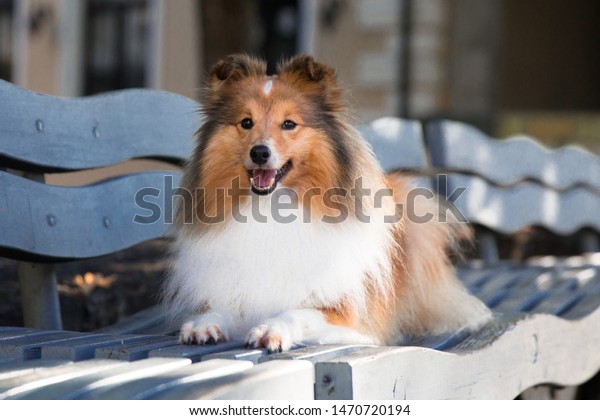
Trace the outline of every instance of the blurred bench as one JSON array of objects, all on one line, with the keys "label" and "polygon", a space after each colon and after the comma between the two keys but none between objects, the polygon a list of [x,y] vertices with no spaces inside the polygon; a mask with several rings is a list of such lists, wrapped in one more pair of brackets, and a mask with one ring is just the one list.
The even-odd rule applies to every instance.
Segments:
[{"label": "blurred bench", "polygon": [[[175,186],[178,173],[153,172],[132,174],[81,187],[60,187],[43,184],[43,174],[92,168],[141,157],[150,157],[179,164],[188,156],[197,124],[196,103],[164,92],[134,90],[81,99],[61,99],[35,94],[0,81],[0,168],[0,222],[0,256],[18,259],[26,327],[0,327],[0,398],[106,398],[113,399],[258,398],[270,399],[513,398],[537,384],[537,397],[569,396],[546,384],[580,385],[600,369],[600,254],[596,252],[600,217],[598,209],[598,158],[582,151],[548,151],[528,139],[498,142],[465,125],[448,121],[426,124],[424,137],[422,123],[385,117],[361,128],[386,171],[404,170],[417,175],[415,186],[434,188],[444,195],[459,187],[469,187],[453,203],[477,228],[480,257],[458,266],[458,273],[467,286],[499,314],[482,330],[421,339],[408,347],[336,346],[301,347],[282,354],[269,355],[262,349],[246,349],[236,342],[203,347],[178,345],[159,310],[152,308],[103,330],[92,333],[61,331],[53,263],[107,254],[169,233],[162,221],[142,225],[132,221],[140,211],[133,196],[140,188],[153,187],[159,193],[155,205],[165,211],[165,176],[173,176]],[[527,225],[539,225],[562,234],[579,232],[586,253],[569,257],[542,257],[520,261],[503,259],[497,241]]]}]

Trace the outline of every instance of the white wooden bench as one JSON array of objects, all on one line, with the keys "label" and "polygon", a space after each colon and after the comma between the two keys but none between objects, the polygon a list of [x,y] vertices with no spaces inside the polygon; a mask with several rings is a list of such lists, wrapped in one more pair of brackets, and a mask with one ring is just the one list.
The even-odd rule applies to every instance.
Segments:
[{"label": "white wooden bench", "polygon": [[[600,370],[600,254],[588,253],[567,258],[547,257],[518,262],[500,260],[494,232],[508,233],[528,224],[539,224],[564,234],[586,228],[582,239],[587,251],[595,250],[599,226],[597,157],[577,151],[572,164],[558,156],[572,153],[546,151],[527,139],[527,151],[515,141],[502,145],[465,125],[445,121],[423,127],[419,122],[385,117],[361,128],[386,171],[403,170],[416,173],[418,186],[438,188],[436,174],[448,174],[448,188],[469,187],[454,203],[480,230],[480,249],[484,258],[462,264],[457,270],[464,283],[498,312],[498,316],[480,331],[425,338],[403,347],[321,346],[300,348],[270,356],[264,350],[244,349],[241,342],[204,346],[180,346],[159,310],[153,308],[102,331],[87,333],[60,331],[53,263],[103,255],[168,233],[165,223],[135,224],[132,218],[141,211],[135,204],[135,192],[141,187],[156,187],[160,193],[155,205],[164,205],[164,177],[178,174],[158,172],[133,174],[88,186],[67,188],[45,185],[40,173],[99,167],[144,156],[179,163],[189,154],[192,136],[198,125],[195,102],[173,95],[142,90],[126,91],[86,99],[61,99],[35,94],[0,81],[0,167],[8,169],[0,172],[0,255],[19,260],[26,327],[0,327],[0,398],[69,398],[156,399],[209,398],[321,399],[514,398],[536,384],[548,396],[556,396],[556,389],[545,384],[580,385]],[[541,197],[546,200],[540,204],[528,197]],[[528,160],[517,163],[525,153]]]}]

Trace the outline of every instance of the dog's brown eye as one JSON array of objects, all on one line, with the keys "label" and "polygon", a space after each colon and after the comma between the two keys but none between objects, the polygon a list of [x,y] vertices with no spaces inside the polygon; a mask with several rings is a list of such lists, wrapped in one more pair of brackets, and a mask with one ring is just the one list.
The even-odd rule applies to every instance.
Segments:
[{"label": "dog's brown eye", "polygon": [[241,122],[241,127],[244,129],[248,130],[252,128],[254,124],[253,123],[252,119],[248,118],[244,118]]},{"label": "dog's brown eye", "polygon": [[294,121],[290,120],[286,120],[282,123],[281,128],[284,130],[293,130],[297,125]]}]

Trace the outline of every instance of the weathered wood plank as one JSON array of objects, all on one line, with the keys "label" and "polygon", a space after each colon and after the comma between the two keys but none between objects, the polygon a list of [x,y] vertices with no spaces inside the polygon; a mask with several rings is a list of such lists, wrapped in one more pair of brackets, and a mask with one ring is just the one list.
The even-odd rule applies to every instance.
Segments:
[{"label": "weathered wood plank", "polygon": [[41,370],[52,367],[70,364],[71,362],[63,360],[34,360],[25,362],[15,360],[17,359],[6,358],[8,359],[0,359],[0,360],[10,362],[5,365],[0,365],[0,381],[13,378],[20,376],[25,375]]},{"label": "weathered wood plank", "polygon": [[464,193],[459,196],[454,204],[464,217],[472,223],[476,223],[506,234],[514,233],[527,226],[540,226],[562,235],[570,234],[586,226],[600,231],[600,195],[586,188],[578,187],[562,192],[549,189],[532,182],[524,182],[508,188],[497,187],[485,182],[482,178],[465,175],[449,175],[448,180],[448,191],[454,191],[465,188]]},{"label": "weathered wood plank", "polygon": [[124,249],[144,241],[168,235],[170,225],[164,222],[172,221],[172,194],[179,182],[180,174],[169,172],[149,172],[130,175],[83,187],[66,187],[52,186],[34,182],[0,171],[0,209],[4,209],[0,222],[0,250],[17,253],[20,258],[52,260],[77,259],[98,256]]},{"label": "weathered wood plank", "polygon": [[96,348],[106,345],[115,345],[133,340],[129,337],[101,334],[86,334],[80,337],[78,337],[41,344],[41,359],[58,359],[76,361],[80,361],[94,358]]},{"label": "weathered wood plank", "polygon": [[30,373],[6,380],[0,381],[0,399],[12,399],[22,397],[28,393],[32,392],[39,388],[52,385],[64,381],[90,374],[97,373],[108,370],[118,365],[114,362],[101,360],[99,361],[91,361],[81,362],[76,364],[70,363],[50,368],[40,369]]},{"label": "weathered wood plank", "polygon": [[[39,387],[33,391],[17,396],[21,399],[45,399],[49,400],[58,399],[86,399],[90,393],[100,389],[105,389],[136,380],[164,374],[191,364],[188,359],[174,359],[160,358],[158,359],[148,359],[132,362],[105,361],[112,364],[111,368],[100,371],[87,373],[83,375]],[[86,362],[77,362],[75,366]]]},{"label": "weathered wood plank", "polygon": [[249,361],[255,364],[259,363],[259,360],[263,357],[268,354],[267,350],[263,348],[259,349],[251,349],[242,348],[238,349],[234,349],[230,350],[222,351],[201,356],[201,361],[208,361],[214,359],[221,359],[234,360]]},{"label": "weathered wood plank", "polygon": [[288,400],[314,399],[314,380],[315,376],[313,366],[310,362],[297,360],[277,360],[259,364],[242,372],[216,378],[198,383],[185,384],[153,395],[152,399],[240,399],[247,400],[251,399]]},{"label": "weathered wood plank", "polygon": [[226,342],[224,343],[220,343],[213,345],[206,345],[202,346],[196,345],[180,345],[152,350],[149,353],[149,357],[185,358],[189,359],[195,363],[201,361],[206,356],[210,354],[231,350],[239,350],[243,348],[243,343],[239,342]]},{"label": "weathered wood plank", "polygon": [[359,130],[363,136],[370,144],[383,170],[387,172],[391,172],[397,170],[416,170],[421,171],[426,168],[427,162],[421,123],[416,120],[408,120],[391,117],[385,117],[376,120],[367,125],[359,126]]},{"label": "weathered wood plank", "polygon": [[535,315],[513,320],[495,320],[497,325],[483,328],[479,337],[473,336],[447,352],[412,347],[398,348],[376,348],[316,364],[316,398],[321,399],[501,399],[513,398],[526,389],[539,383],[552,383],[562,385],[573,385],[581,383],[593,376],[600,368],[600,331],[597,326],[600,322],[600,308],[586,317],[576,321],[568,321],[549,315]]},{"label": "weathered wood plank", "polygon": [[114,359],[132,361],[147,358],[150,351],[158,349],[176,346],[178,343],[178,339],[174,337],[158,336],[155,336],[129,343],[110,346],[103,346],[96,349],[95,354],[96,358]]},{"label": "weathered wood plank", "polygon": [[102,388],[95,390],[87,396],[91,399],[104,399],[108,400],[123,399],[129,400],[152,399],[156,395],[178,387],[184,384],[200,384],[215,378],[224,377],[247,370],[252,368],[252,363],[248,361],[218,360],[211,360],[206,362],[198,363],[187,366],[156,376],[139,379],[109,388]]},{"label": "weathered wood plank", "polygon": [[141,311],[113,325],[96,330],[96,332],[102,332],[114,334],[159,334],[168,335],[178,331],[179,324],[170,323],[164,309],[157,305]]},{"label": "weathered wood plank", "polygon": [[303,347],[285,352],[281,353],[266,355],[259,359],[259,363],[262,363],[275,360],[304,360],[313,363],[319,362],[339,357],[353,353],[370,346],[358,345],[313,345],[311,346]]},{"label": "weathered wood plank", "polygon": [[35,333],[20,337],[0,341],[0,358],[16,358],[19,360],[26,360],[39,359],[41,356],[41,346],[66,339],[72,338],[83,337],[82,333],[71,332],[67,331],[47,331],[43,333]]},{"label": "weathered wood plank", "polygon": [[200,124],[200,118],[197,112],[198,104],[190,99],[170,93],[140,89],[125,90],[91,97],[71,99],[46,96],[26,90],[0,79],[0,166],[14,167],[45,172],[94,168],[142,157],[155,157],[170,161],[181,162],[191,154],[194,133]]},{"label": "weathered wood plank", "polygon": [[445,171],[478,174],[497,184],[509,185],[525,179],[533,179],[557,189],[567,189],[579,184],[586,184],[600,191],[600,158],[579,147],[571,146],[550,150],[530,137],[517,136],[501,141],[495,140],[473,127],[460,122],[444,120],[427,124],[425,131],[433,165],[441,168]]}]

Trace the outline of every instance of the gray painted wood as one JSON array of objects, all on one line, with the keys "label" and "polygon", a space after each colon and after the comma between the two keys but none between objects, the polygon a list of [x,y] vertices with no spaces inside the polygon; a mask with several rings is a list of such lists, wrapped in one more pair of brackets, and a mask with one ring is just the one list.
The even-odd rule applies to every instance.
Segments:
[{"label": "gray painted wood", "polygon": [[369,346],[359,345],[314,345],[295,349],[281,353],[266,355],[260,358],[258,363],[262,363],[274,360],[305,360],[314,363],[354,353]]},{"label": "gray painted wood", "polygon": [[95,331],[116,334],[137,334],[141,333],[148,334],[158,334],[169,335],[178,332],[180,325],[169,321],[165,310],[159,306],[154,306],[147,309],[143,310],[112,325]]},{"label": "gray painted wood", "polygon": [[0,327],[0,341],[13,338],[18,338],[28,334],[36,331],[32,328],[12,327]]},{"label": "gray painted wood", "polygon": [[2,166],[41,170],[45,172],[68,170],[77,170],[105,166],[135,158],[152,157],[179,162],[187,159],[191,152],[193,136],[201,122],[197,112],[198,104],[184,97],[164,92],[139,89],[121,91],[85,98],[67,99],[47,96],[28,91],[0,79],[0,162]]},{"label": "gray painted wood", "polygon": [[41,399],[49,400],[58,399],[86,399],[91,393],[101,389],[106,389],[143,378],[147,378],[164,374],[191,364],[188,359],[176,359],[158,358],[156,359],[148,359],[132,362],[105,361],[114,364],[111,368],[102,371],[92,372],[49,385],[38,387],[36,390],[18,397],[24,399],[36,400]]},{"label": "gray painted wood", "polygon": [[69,361],[57,360],[35,360],[24,362],[8,358],[0,360],[7,360],[11,363],[0,367],[0,381],[32,373],[41,370],[52,367],[65,365],[70,363]]},{"label": "gray painted wood", "polygon": [[55,270],[53,264],[34,263],[22,261],[17,262],[17,269],[20,286],[21,301],[23,302],[23,318],[25,326],[40,329],[45,329],[58,330],[62,329],[62,322],[57,287],[57,282]]},{"label": "gray painted wood", "polygon": [[481,175],[496,184],[509,185],[524,179],[533,179],[556,189],[567,189],[578,184],[588,185],[600,191],[600,158],[579,147],[569,146],[552,150],[548,149],[532,138],[524,136],[517,136],[501,141],[497,141],[471,126],[460,122],[446,120],[426,124],[427,143],[430,150],[433,165],[451,172],[463,172]]},{"label": "gray painted wood", "polygon": [[252,368],[252,363],[248,361],[221,360],[211,360],[206,362],[193,364],[156,376],[143,378],[135,380],[110,388],[103,388],[96,390],[89,394],[89,398],[96,399],[112,400],[119,399],[131,400],[152,399],[158,394],[174,389],[184,384],[200,384],[215,378],[224,377],[237,373],[245,371]]},{"label": "gray painted wood", "polygon": [[9,399],[22,398],[28,394],[42,387],[48,386],[85,375],[102,372],[113,368],[117,365],[113,362],[101,360],[102,361],[88,361],[75,364],[70,363],[50,368],[40,369],[30,373],[6,380],[0,381],[0,399]]},{"label": "gray painted wood", "polygon": [[547,314],[530,316],[510,321],[498,320],[496,326],[490,326],[481,330],[482,334],[472,336],[447,353],[417,347],[375,348],[316,364],[316,398],[324,399],[512,399],[533,385],[544,383],[571,385],[582,383],[594,375],[600,367],[600,330],[596,327],[600,321],[600,308],[586,317],[575,321],[567,321]]},{"label": "gray painted wood", "polygon": [[104,334],[86,334],[82,336],[48,343],[41,346],[41,358],[47,360],[54,359],[58,359],[76,361],[80,361],[94,358],[95,354],[95,349],[99,346],[114,343],[115,345],[122,342],[123,337],[112,336]]},{"label": "gray painted wood", "polygon": [[454,191],[459,188],[465,188],[464,193],[460,195],[454,203],[456,207],[466,219],[473,223],[477,223],[499,232],[509,234],[531,225],[540,226],[562,235],[570,234],[585,227],[600,231],[600,195],[586,188],[578,187],[561,192],[546,188],[539,184],[531,182],[523,182],[511,187],[504,188],[491,185],[481,178],[467,175],[449,175],[448,180],[449,191]]},{"label": "gray painted wood", "polygon": [[241,349],[236,349],[207,354],[201,357],[202,362],[216,359],[239,360],[252,362],[253,364],[257,364],[261,358],[268,354],[267,350],[262,348],[260,349],[249,349],[243,348]]},{"label": "gray painted wood", "polygon": [[41,356],[41,346],[69,338],[81,337],[84,334],[75,332],[63,331],[47,331],[39,334],[33,334],[17,338],[4,340],[0,342],[0,358],[8,357],[9,358],[16,358],[19,360],[26,360],[39,359]]},{"label": "gray painted wood", "polygon": [[178,345],[178,339],[174,337],[156,336],[141,340],[130,343],[111,346],[104,346],[96,349],[95,354],[96,358],[114,359],[131,361],[143,359],[148,357],[149,352],[156,349],[172,347]]},{"label": "gray painted wood", "polygon": [[[0,220],[0,249],[17,252],[22,258],[55,260],[84,258],[103,255],[135,245],[144,241],[165,236],[171,226],[164,222],[174,216],[170,210],[172,201],[166,197],[178,185],[180,174],[171,172],[148,172],[125,176],[89,186],[79,187],[67,187],[51,186],[34,182],[0,171],[0,208],[9,209]],[[156,220],[148,218],[157,214]]]},{"label": "gray painted wood", "polygon": [[92,359],[96,356],[96,349],[106,347],[113,347],[143,340],[149,337],[142,335],[124,336],[100,334],[86,334],[80,337],[46,343],[41,346],[41,359],[60,359],[77,361]]},{"label": "gray painted wood", "polygon": [[239,350],[243,348],[243,343],[239,342],[226,342],[212,345],[206,345],[202,346],[196,345],[180,345],[152,350],[149,353],[149,357],[186,358],[190,359],[194,363],[198,362],[206,356],[210,354],[236,349]]},{"label": "gray painted wood", "polygon": [[400,170],[413,170],[421,172],[427,167],[427,162],[421,123],[416,120],[408,120],[391,117],[385,117],[376,120],[367,125],[361,126],[359,130],[363,136],[370,144],[383,170],[389,172]]},{"label": "gray painted wood", "polygon": [[228,400],[241,399],[245,400],[256,399],[281,400],[314,400],[314,383],[315,375],[313,366],[310,362],[297,360],[277,360],[256,365],[250,369],[245,370],[239,373],[219,377],[199,383],[183,384],[179,386],[154,395],[152,399],[173,399],[177,400],[184,399],[224,399]]}]

